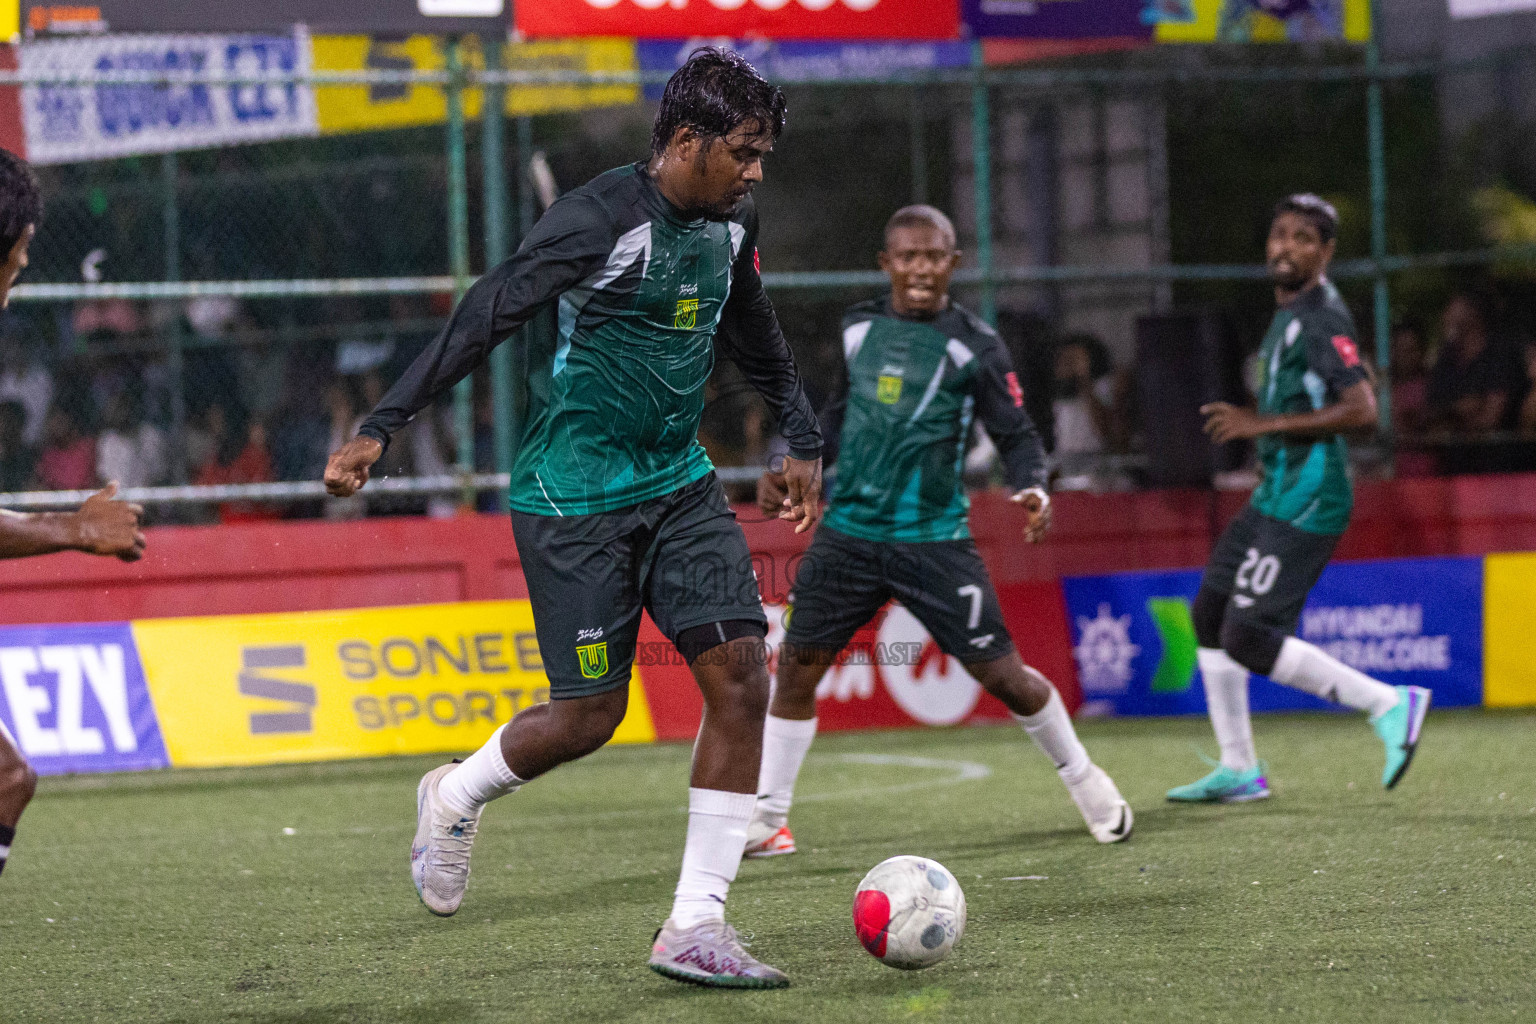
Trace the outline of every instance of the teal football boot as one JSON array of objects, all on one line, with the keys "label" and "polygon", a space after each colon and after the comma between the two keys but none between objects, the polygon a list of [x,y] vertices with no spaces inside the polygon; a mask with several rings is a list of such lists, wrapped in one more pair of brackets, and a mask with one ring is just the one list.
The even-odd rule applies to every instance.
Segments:
[{"label": "teal football boot", "polygon": [[1207,775],[1192,783],[1170,789],[1165,796],[1168,801],[1183,803],[1232,803],[1249,802],[1267,798],[1270,794],[1262,763],[1246,771],[1239,771],[1203,757],[1215,769]]},{"label": "teal football boot", "polygon": [[1382,778],[1383,787],[1389,790],[1395,787],[1410,766],[1431,701],[1431,691],[1421,686],[1394,686],[1399,698],[1398,702],[1393,708],[1371,719],[1372,727],[1386,747],[1386,760]]}]

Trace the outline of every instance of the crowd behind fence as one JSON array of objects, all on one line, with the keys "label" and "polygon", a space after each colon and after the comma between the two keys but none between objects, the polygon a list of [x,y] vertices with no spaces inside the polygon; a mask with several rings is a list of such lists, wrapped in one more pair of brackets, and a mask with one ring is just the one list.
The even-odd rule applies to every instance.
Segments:
[{"label": "crowd behind fence", "polygon": [[[327,453],[348,436],[394,377],[436,332],[475,270],[497,261],[558,189],[646,151],[647,106],[516,119],[504,129],[496,102],[479,123],[466,123],[451,99],[446,124],[327,139],[305,139],[42,168],[48,208],[29,271],[0,327],[0,505],[56,508],[113,478],[163,521],[233,521],[299,516],[449,514],[466,503],[496,509],[511,457],[513,382],[495,361],[407,428],[363,498],[324,500],[318,481]],[[1100,135],[1115,96],[1168,103],[1174,89],[1317,86],[1354,91],[1367,131],[1353,169],[1365,201],[1348,210],[1370,241],[1343,253],[1333,272],[1354,304],[1387,419],[1356,460],[1360,473],[1409,475],[1536,469],[1536,344],[1529,282],[1536,239],[1443,235],[1461,245],[1387,252],[1388,174],[1382,88],[1466,70],[1442,64],[1378,65],[1344,49],[1280,67],[1206,62],[913,74],[867,82],[791,83],[791,130],[763,188],[765,278],[818,403],[837,374],[836,320],[842,306],[879,291],[885,280],[871,265],[884,215],[911,199],[970,209],[960,220],[967,265],[956,277],[957,294],[997,323],[1028,387],[1031,410],[1050,441],[1057,488],[1123,489],[1166,483],[1144,425],[1161,412],[1137,384],[1137,349],[1076,325],[1064,311],[1094,302],[1135,326],[1193,307],[1220,318],[1230,305],[1259,311],[1268,302],[1258,248],[1243,262],[1178,259],[1166,223],[1211,200],[1168,180],[1161,134],[1135,151],[1150,199],[1131,231],[1141,249],[1105,247],[1098,261],[1010,250],[1010,223],[1024,247],[1064,205],[1065,184],[1041,211],[1010,209],[1011,114],[1028,108],[1026,145],[1041,124],[1065,137],[1052,96],[1089,96]],[[183,84],[431,85],[449,92],[544,83],[655,83],[658,75],[463,70],[387,71],[248,77],[116,72],[67,79],[96,86]],[[713,379],[700,439],[741,496],[776,448],[772,421],[728,364]],[[846,157],[792,131],[802,110],[818,127],[844,124]],[[1254,348],[1261,325],[1236,317],[1222,344],[1235,363]],[[1122,187],[1110,142],[1084,157],[1101,190]],[[1240,451],[1213,460],[1209,478],[1235,487],[1248,480]],[[984,437],[967,462],[977,485],[993,478]],[[1391,291],[1401,286],[1421,297],[1392,315]],[[0,85],[37,83],[39,75],[0,71]],[[796,143],[818,156],[795,161]]]}]

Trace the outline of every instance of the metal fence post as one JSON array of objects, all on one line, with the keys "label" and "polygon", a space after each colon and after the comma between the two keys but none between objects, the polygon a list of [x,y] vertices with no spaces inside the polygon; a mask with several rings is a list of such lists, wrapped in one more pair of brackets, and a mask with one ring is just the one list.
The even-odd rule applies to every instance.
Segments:
[{"label": "metal fence post", "polygon": [[980,315],[989,324],[996,324],[996,284],[994,276],[992,226],[992,195],[990,176],[990,108],[981,40],[973,42],[972,130],[977,256],[981,279]]},{"label": "metal fence post", "polygon": [[914,85],[909,90],[909,117],[910,171],[912,179],[911,200],[912,204],[927,204],[929,200],[928,193],[928,183],[929,175],[927,153],[926,122],[926,112],[922,102],[922,86]]},{"label": "metal fence post", "polygon": [[[446,62],[449,78],[446,88],[447,114],[447,170],[450,272],[454,280],[453,296],[456,305],[470,284],[466,137],[463,104],[464,77],[460,37],[454,36],[446,42]],[[465,475],[474,471],[473,379],[470,375],[456,385],[454,391],[454,426],[457,442],[457,469]],[[466,488],[463,498],[465,504],[473,504],[474,492]]]},{"label": "metal fence post", "polygon": [[[1373,297],[1376,365],[1381,384],[1378,402],[1379,430],[1389,454],[1394,450],[1395,440],[1392,421],[1390,348],[1391,319],[1389,285],[1384,261],[1387,255],[1387,220],[1386,201],[1387,181],[1385,159],[1383,88],[1380,73],[1381,58],[1379,40],[1380,0],[1369,0],[1370,33],[1365,56],[1370,77],[1367,84],[1367,115],[1369,182],[1371,217],[1371,258],[1375,265]],[[1393,462],[1389,457],[1387,471],[1392,472]]]},{"label": "metal fence post", "polygon": [[[167,365],[169,389],[169,429],[170,471],[173,483],[185,485],[189,476],[186,454],[186,421],[184,335],[181,322],[184,303],[178,303],[177,314],[169,320],[167,340]],[[162,218],[165,249],[164,270],[167,281],[180,281],[182,277],[180,253],[181,238],[178,201],[178,184],[179,162],[176,152],[167,152],[161,158],[163,195]]]},{"label": "metal fence post", "polygon": [[[487,84],[484,90],[482,118],[482,167],[483,171],[485,267],[488,272],[508,257],[507,188],[505,169],[504,121],[505,87]],[[495,471],[511,472],[515,442],[512,351],[516,339],[508,339],[492,351],[490,358]],[[501,68],[504,39],[494,38],[485,45],[485,68],[491,72]],[[499,491],[498,506],[502,511],[508,510],[509,492]]]}]

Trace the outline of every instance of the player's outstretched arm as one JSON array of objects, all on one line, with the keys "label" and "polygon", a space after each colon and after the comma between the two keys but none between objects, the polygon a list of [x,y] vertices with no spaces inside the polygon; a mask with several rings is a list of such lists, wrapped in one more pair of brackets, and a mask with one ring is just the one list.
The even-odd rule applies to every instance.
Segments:
[{"label": "player's outstretched arm", "polygon": [[1217,443],[1246,439],[1253,439],[1265,434],[1280,433],[1301,437],[1321,437],[1374,427],[1377,420],[1377,407],[1374,393],[1367,381],[1362,380],[1341,391],[1338,401],[1317,410],[1290,414],[1268,415],[1224,402],[1210,403],[1200,409],[1207,419],[1203,430]]},{"label": "player's outstretched arm", "polygon": [[354,494],[366,484],[370,476],[371,467],[383,454],[383,443],[371,436],[361,435],[349,441],[331,455],[324,473],[324,482],[328,493],[337,497],[348,497]]},{"label": "player's outstretched arm", "polygon": [[972,340],[977,345],[979,366],[972,380],[972,392],[976,400],[976,411],[998,451],[1006,480],[1014,491],[1010,499],[1026,512],[1024,536],[1029,543],[1038,543],[1043,540],[1052,520],[1051,503],[1045,487],[1047,477],[1044,447],[1038,431],[1024,407],[1023,394],[1006,349],[996,335],[977,324],[977,333]]},{"label": "player's outstretched arm", "polygon": [[114,500],[118,487],[115,481],[86,500],[79,510],[69,513],[21,513],[0,511],[0,558],[18,558],[69,550],[114,557],[129,562],[141,559],[147,542],[139,526],[143,508],[136,504]]}]

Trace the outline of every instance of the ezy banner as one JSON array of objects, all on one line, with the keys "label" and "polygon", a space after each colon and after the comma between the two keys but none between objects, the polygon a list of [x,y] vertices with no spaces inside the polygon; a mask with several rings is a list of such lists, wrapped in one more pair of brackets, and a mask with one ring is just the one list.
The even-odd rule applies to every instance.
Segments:
[{"label": "ezy banner", "polygon": [[[1309,597],[1296,633],[1356,669],[1392,685],[1420,685],[1433,689],[1435,706],[1470,706],[1483,702],[1483,559],[1453,557],[1330,564]],[[1189,608],[1200,583],[1199,570],[1065,578],[1062,583],[1071,622],[1073,649],[1086,712],[1126,715],[1190,714],[1205,711],[1204,691],[1198,677],[1195,631]],[[1333,706],[1306,693],[1254,676],[1249,698],[1254,711],[1319,709]]]},{"label": "ezy banner", "polygon": [[[26,157],[35,164],[52,164],[316,135],[318,129],[314,94],[309,84],[41,84],[24,86],[21,97]],[[308,74],[311,44],[301,28],[287,35],[134,35],[89,37],[32,42],[19,47],[22,72],[83,76],[103,72],[159,72],[216,75]]]}]

